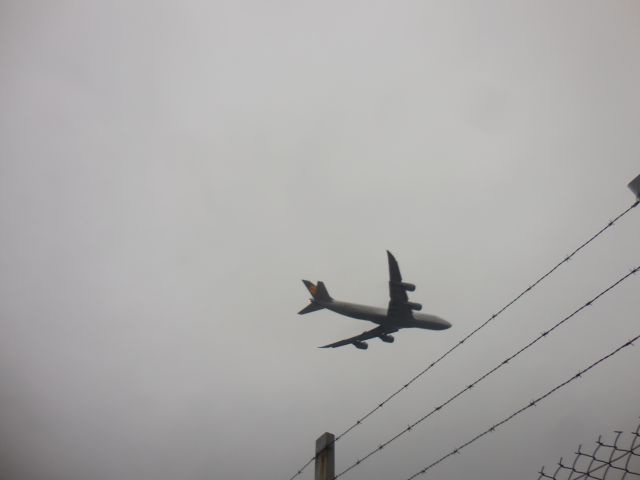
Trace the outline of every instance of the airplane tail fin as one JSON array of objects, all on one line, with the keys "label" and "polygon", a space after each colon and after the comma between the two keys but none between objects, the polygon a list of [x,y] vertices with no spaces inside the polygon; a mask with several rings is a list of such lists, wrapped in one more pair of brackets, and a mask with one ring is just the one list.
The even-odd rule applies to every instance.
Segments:
[{"label": "airplane tail fin", "polygon": [[319,280],[316,285],[311,282],[307,280],[302,280],[308,290],[311,294],[314,300],[321,301],[331,301],[332,299],[327,290],[323,282]]},{"label": "airplane tail fin", "polygon": [[304,314],[323,309],[324,307],[319,304],[319,302],[330,302],[333,300],[330,296],[323,282],[320,281],[315,284],[307,280],[303,280],[304,284],[312,296],[311,303],[299,312],[299,314]]}]

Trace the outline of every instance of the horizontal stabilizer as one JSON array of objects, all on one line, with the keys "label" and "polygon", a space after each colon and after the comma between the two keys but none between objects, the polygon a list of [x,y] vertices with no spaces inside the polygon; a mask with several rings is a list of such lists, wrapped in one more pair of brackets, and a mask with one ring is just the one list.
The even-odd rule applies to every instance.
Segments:
[{"label": "horizontal stabilizer", "polygon": [[300,311],[297,313],[301,315],[313,312],[319,310],[323,309],[324,307],[312,302]]}]

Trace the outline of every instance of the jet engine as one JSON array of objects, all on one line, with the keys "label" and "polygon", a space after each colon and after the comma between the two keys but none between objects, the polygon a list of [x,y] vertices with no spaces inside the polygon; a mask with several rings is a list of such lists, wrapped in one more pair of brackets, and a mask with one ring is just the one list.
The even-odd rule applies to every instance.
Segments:
[{"label": "jet engine", "polygon": [[393,336],[388,334],[384,334],[379,337],[383,342],[389,343],[393,343],[394,341],[395,340]]},{"label": "jet engine", "polygon": [[392,282],[396,285],[403,289],[403,290],[412,292],[415,291],[416,287],[415,285],[410,283],[404,282]]},{"label": "jet engine", "polygon": [[411,309],[414,310],[419,311],[422,309],[422,305],[418,303],[411,302],[407,302],[407,306]]},{"label": "jet engine", "polygon": [[356,348],[365,350],[368,349],[368,345],[366,342],[362,341],[356,341],[353,343]]}]

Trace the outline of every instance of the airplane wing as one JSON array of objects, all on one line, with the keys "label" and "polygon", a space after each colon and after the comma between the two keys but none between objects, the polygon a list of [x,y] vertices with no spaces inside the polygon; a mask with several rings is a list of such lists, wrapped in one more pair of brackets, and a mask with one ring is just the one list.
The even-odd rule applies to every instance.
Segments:
[{"label": "airplane wing", "polygon": [[[369,331],[367,331],[359,335],[343,340],[330,344],[320,347],[321,348],[334,348],[346,345],[352,344],[356,344],[356,347],[358,342],[362,342],[369,339],[378,337],[391,333],[395,332],[399,329],[397,329],[381,326],[379,326]],[[366,344],[357,348],[367,348]]]},{"label": "airplane wing", "polygon": [[403,282],[398,264],[391,252],[387,251],[389,268],[389,287],[390,299],[388,309],[390,316],[408,318],[412,318],[412,307],[416,307],[419,305],[409,302],[407,291],[415,291],[415,285]]}]

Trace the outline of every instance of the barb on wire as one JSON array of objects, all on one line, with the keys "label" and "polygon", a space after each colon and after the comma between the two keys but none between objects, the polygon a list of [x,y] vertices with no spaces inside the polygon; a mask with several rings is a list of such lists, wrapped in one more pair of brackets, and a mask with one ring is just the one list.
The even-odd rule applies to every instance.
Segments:
[{"label": "barb on wire", "polygon": [[640,339],[640,335],[637,335],[606,355],[602,357],[560,384],[535,399],[485,430],[427,466],[410,476],[407,480],[412,480],[418,476],[423,475],[428,471],[448,458],[459,453],[468,446],[494,431],[517,416],[529,409],[567,385],[580,378],[586,373],[615,355],[626,347],[632,346],[634,342]]},{"label": "barb on wire", "polygon": [[[394,398],[438,364],[478,332],[499,316],[526,294],[531,291],[565,263],[569,261],[579,252],[595,240],[607,230],[639,204],[640,199],[615,217],[597,232],[585,241],[559,262],[516,296],[510,301],[450,348],[407,381],[403,385],[388,396],[382,401],[377,403],[375,407],[354,422],[345,430],[336,436],[334,442],[335,443],[343,438],[383,407]],[[288,479],[293,480],[297,477],[316,459],[314,455]]]},{"label": "barb on wire", "polygon": [[570,319],[586,308],[594,304],[597,300],[616,287],[629,277],[640,271],[640,265],[627,273],[605,289],[568,315],[563,318],[549,329],[543,332],[527,344],[486,372],[471,383],[460,390],[443,403],[429,411],[429,412],[382,443],[379,447],[372,450],[363,457],[359,459],[337,475],[336,479],[353,469],[388,445],[404,435],[410,431],[416,426],[438,412],[491,375],[537,343]]},{"label": "barb on wire", "polygon": [[[600,436],[591,454],[583,452],[581,444],[571,465],[565,465],[562,457],[558,463],[554,473],[546,473],[544,467],[540,469],[538,480],[545,479],[559,480],[563,479],[570,480],[581,480],[586,478],[602,480],[624,480],[629,474],[640,478],[640,465],[631,465],[631,459],[640,460],[640,423],[632,433],[627,449],[618,443],[623,432],[617,430],[612,444],[603,443]],[[579,466],[586,463],[586,468]]]}]

